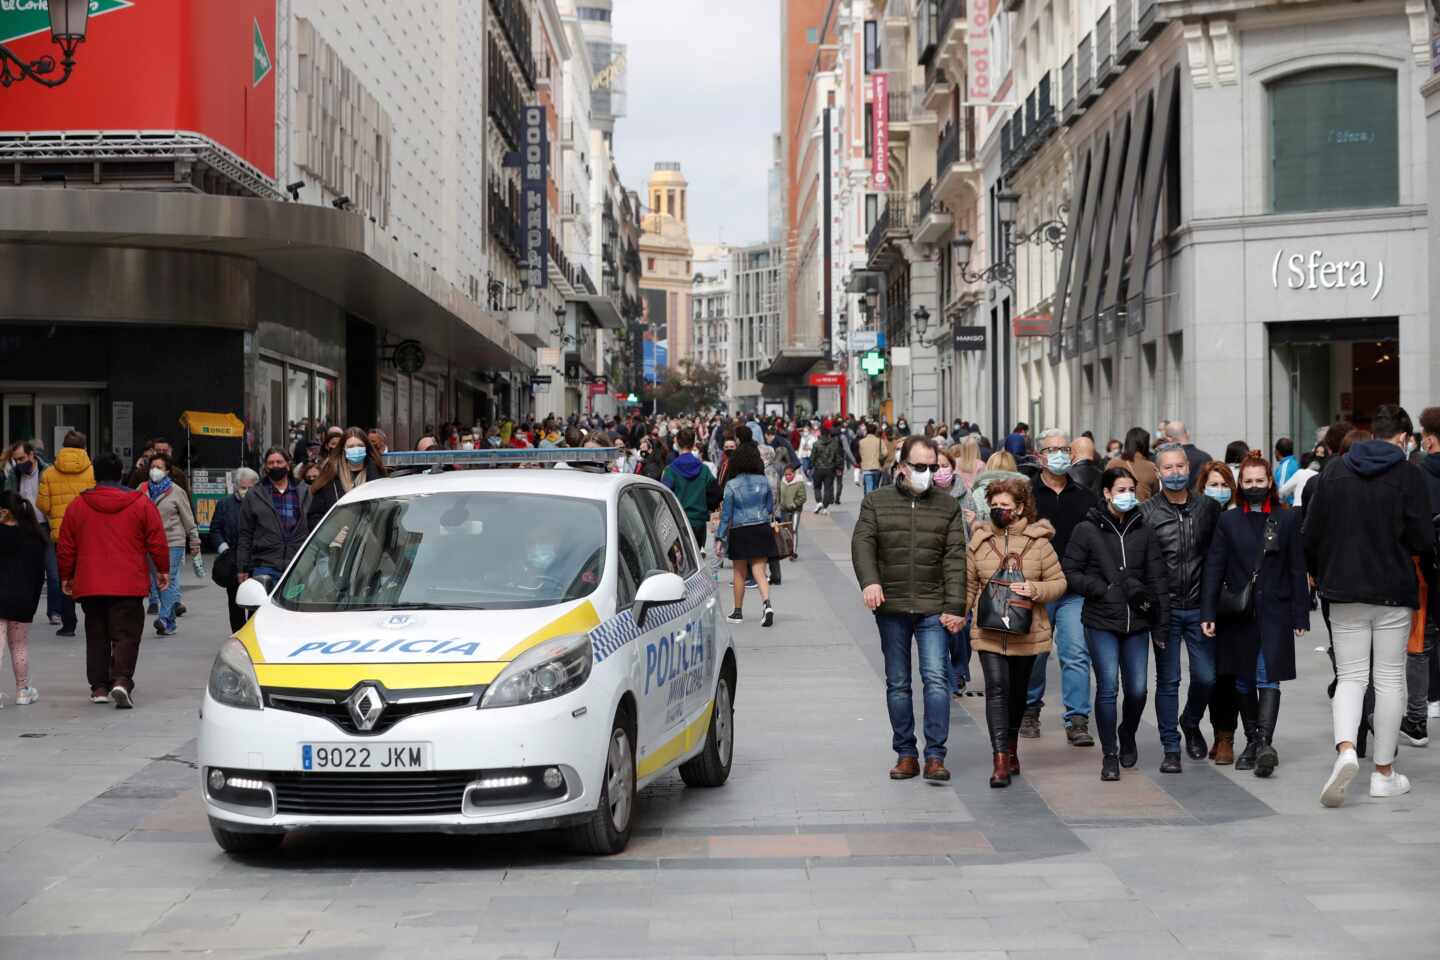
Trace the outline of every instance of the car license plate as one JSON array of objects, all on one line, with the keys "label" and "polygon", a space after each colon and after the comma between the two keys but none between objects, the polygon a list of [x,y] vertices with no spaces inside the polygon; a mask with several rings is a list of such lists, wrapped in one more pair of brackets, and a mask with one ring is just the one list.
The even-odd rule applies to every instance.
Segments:
[{"label": "car license plate", "polygon": [[301,743],[300,748],[300,768],[306,771],[350,771],[395,772],[422,771],[431,769],[430,743],[379,743],[372,745],[358,745],[351,743]]}]

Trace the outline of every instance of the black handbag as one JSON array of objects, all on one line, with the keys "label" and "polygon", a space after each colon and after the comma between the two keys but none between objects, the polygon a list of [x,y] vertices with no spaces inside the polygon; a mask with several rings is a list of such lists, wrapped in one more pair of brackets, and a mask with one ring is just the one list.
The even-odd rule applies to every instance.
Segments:
[{"label": "black handbag", "polygon": [[1001,561],[1000,567],[983,586],[977,604],[976,623],[979,628],[997,632],[1024,635],[1031,631],[1033,616],[1033,601],[1015,594],[1010,585],[1025,581],[1022,566],[1023,556],[1035,541],[1029,540],[1020,554],[1002,552],[992,537],[989,545]]},{"label": "black handbag", "polygon": [[230,549],[216,556],[211,569],[211,579],[216,585],[227,589],[237,584],[236,550]]},{"label": "black handbag", "polygon": [[1274,538],[1275,531],[1278,525],[1273,518],[1267,518],[1265,532],[1262,536],[1260,556],[1251,575],[1239,590],[1231,590],[1222,586],[1217,603],[1217,620],[1224,622],[1248,622],[1254,619],[1254,591],[1263,560],[1266,542]]}]

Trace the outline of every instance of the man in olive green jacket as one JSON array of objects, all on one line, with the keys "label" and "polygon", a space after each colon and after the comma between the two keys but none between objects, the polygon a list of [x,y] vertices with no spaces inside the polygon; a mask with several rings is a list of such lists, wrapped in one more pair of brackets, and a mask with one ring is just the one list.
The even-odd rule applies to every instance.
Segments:
[{"label": "man in olive green jacket", "polygon": [[852,563],[867,607],[875,613],[885,663],[888,709],[897,761],[890,779],[910,779],[920,773],[911,690],[911,643],[918,649],[924,696],[925,779],[943,781],[950,776],[944,765],[949,727],[950,697],[949,632],[961,629],[965,610],[965,527],[958,501],[932,486],[938,458],[934,442],[922,436],[910,436],[902,444],[896,484],[878,489],[865,496],[852,538]]}]

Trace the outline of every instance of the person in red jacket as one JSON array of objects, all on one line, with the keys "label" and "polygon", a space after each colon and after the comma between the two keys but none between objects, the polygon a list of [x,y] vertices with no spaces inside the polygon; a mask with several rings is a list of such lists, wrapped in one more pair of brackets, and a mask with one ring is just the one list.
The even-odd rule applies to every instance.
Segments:
[{"label": "person in red jacket", "polygon": [[145,618],[144,600],[150,588],[147,557],[153,562],[160,590],[167,588],[169,577],[169,551],[160,515],[147,496],[120,483],[125,468],[118,456],[107,454],[94,461],[95,486],[81,493],[68,507],[56,551],[63,592],[79,600],[84,611],[87,648],[87,671],[93,704],[113,701],[119,710],[133,707],[134,675]]}]

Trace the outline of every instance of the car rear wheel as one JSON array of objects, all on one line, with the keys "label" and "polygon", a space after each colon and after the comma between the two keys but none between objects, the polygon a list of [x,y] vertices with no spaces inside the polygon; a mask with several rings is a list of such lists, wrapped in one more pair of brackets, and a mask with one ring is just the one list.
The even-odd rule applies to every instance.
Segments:
[{"label": "car rear wheel", "polygon": [[630,836],[636,795],[635,758],[629,726],[623,713],[617,715],[612,729],[598,806],[588,821],[570,830],[570,842],[579,852],[596,855],[613,855],[625,850]]},{"label": "car rear wheel", "polygon": [[727,781],[733,758],[734,728],[733,723],[733,703],[729,675],[722,675],[717,687],[706,743],[701,753],[680,766],[679,771],[685,784],[692,787],[719,787]]},{"label": "car rear wheel", "polygon": [[280,846],[284,838],[283,833],[258,833],[235,831],[223,826],[223,822],[211,817],[209,823],[216,842],[228,854],[258,854],[272,852]]}]

